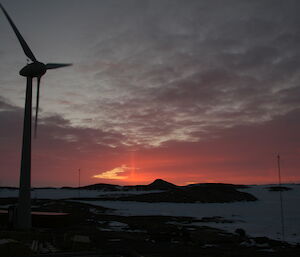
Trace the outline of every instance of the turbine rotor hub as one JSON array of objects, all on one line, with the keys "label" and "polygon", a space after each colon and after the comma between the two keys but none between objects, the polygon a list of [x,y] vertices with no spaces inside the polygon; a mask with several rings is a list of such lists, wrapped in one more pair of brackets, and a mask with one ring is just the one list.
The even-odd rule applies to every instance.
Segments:
[{"label": "turbine rotor hub", "polygon": [[22,68],[19,73],[21,76],[28,77],[32,77],[30,78],[36,77],[40,77],[44,75],[46,73],[47,69],[45,64],[40,62],[34,62],[32,63],[31,63]]}]

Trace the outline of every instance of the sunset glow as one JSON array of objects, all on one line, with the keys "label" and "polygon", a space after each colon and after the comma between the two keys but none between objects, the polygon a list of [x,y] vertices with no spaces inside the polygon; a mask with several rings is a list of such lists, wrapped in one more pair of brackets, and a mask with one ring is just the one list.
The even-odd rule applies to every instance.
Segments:
[{"label": "sunset glow", "polygon": [[101,172],[100,174],[96,175],[93,176],[93,178],[103,179],[116,180],[125,180],[129,177],[125,176],[119,175],[119,173],[123,173],[131,169],[125,165],[120,166],[122,167],[118,167],[108,171]]},{"label": "sunset glow", "polygon": [[[214,182],[246,184],[278,183],[276,157],[279,152],[282,158],[282,182],[300,183],[300,114],[299,15],[296,1],[292,4],[275,4],[271,1],[230,1],[225,4],[221,1],[172,0],[160,1],[101,1],[91,0],[83,4],[80,0],[50,1],[4,1],[0,1],[15,18],[22,32],[39,57],[49,61],[73,63],[68,69],[47,72],[41,88],[40,111],[38,137],[32,143],[32,186],[78,186],[78,169],[82,170],[81,185],[98,183],[129,184],[147,184],[158,178],[180,185],[189,183]],[[26,64],[26,59],[3,14],[0,18],[1,57],[0,70],[0,136],[1,186],[18,186],[19,181],[25,92],[25,80],[18,75],[19,69]],[[36,13],[43,14],[37,23],[35,15],[28,15],[33,5]]]}]

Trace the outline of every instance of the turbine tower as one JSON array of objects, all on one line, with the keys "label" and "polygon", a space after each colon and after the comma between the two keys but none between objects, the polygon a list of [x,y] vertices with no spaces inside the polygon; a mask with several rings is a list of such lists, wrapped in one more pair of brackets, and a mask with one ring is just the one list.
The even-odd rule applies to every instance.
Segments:
[{"label": "turbine tower", "polygon": [[35,117],[35,134],[36,136],[38,118],[39,104],[40,84],[41,78],[46,72],[48,70],[69,66],[72,64],[52,63],[45,64],[38,61],[15,25],[0,2],[0,7],[6,17],[18,39],[21,46],[25,54],[32,62],[28,64],[20,70],[19,74],[27,78],[26,89],[25,108],[24,113],[23,134],[22,151],[21,162],[20,177],[19,198],[17,208],[16,221],[15,227],[21,229],[31,229],[31,143],[32,111],[32,86],[33,78],[37,78],[36,112]]}]

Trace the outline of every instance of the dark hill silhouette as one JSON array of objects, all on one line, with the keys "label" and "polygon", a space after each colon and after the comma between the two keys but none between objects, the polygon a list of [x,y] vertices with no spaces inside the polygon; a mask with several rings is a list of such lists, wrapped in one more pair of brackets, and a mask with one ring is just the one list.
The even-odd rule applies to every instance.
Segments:
[{"label": "dark hill silhouette", "polygon": [[156,180],[148,185],[149,190],[150,189],[159,190],[166,190],[175,189],[179,187],[176,185],[161,179],[156,179]]},{"label": "dark hill silhouette", "polygon": [[267,188],[270,192],[274,192],[287,191],[292,190],[292,188],[284,186],[270,186],[272,187],[267,187]]},{"label": "dark hill silhouette", "polygon": [[182,186],[185,188],[189,188],[202,187],[202,188],[207,187],[218,187],[218,188],[220,187],[225,188],[225,187],[238,189],[249,188],[249,186],[243,185],[232,184],[218,183],[198,183],[194,184],[190,184],[186,186]]},{"label": "dark hill silhouette", "polygon": [[157,179],[151,183],[147,185],[143,185],[125,186],[122,188],[125,190],[131,190],[144,191],[161,190],[169,190],[178,188],[179,187],[171,183],[161,179]]},{"label": "dark hill silhouette", "polygon": [[[247,188],[249,186],[240,185],[217,183],[200,183],[183,186],[178,186],[162,179],[157,179],[147,185],[120,186],[118,185],[102,183],[94,184],[80,187],[80,189],[87,190],[112,191],[117,191],[121,192],[128,191],[148,191],[142,194],[126,195],[125,193],[95,197],[94,197],[89,200],[96,200],[94,199],[105,200],[134,201],[143,202],[166,202],[189,203],[201,202],[206,203],[220,202],[251,201],[257,200],[254,196],[248,193],[239,191],[239,189]],[[78,188],[67,187],[63,187],[63,189],[78,190]]]},{"label": "dark hill silhouette", "polygon": [[122,186],[115,185],[111,184],[99,183],[97,184],[96,184],[80,187],[80,189],[91,190],[110,191],[118,191],[122,190]]},{"label": "dark hill silhouette", "polygon": [[[230,184],[214,183],[192,184],[185,186],[178,186],[161,179],[157,179],[148,185],[123,186],[101,183],[80,187],[80,189],[88,190],[111,191],[150,191],[142,194],[127,195],[123,193],[119,194],[109,195],[90,198],[84,198],[87,200],[93,200],[97,199],[102,200],[135,201],[142,202],[166,202],[189,203],[201,202],[206,203],[213,203],[220,202],[218,203],[241,201],[253,201],[257,200],[254,196],[248,193],[239,191],[238,189],[247,188],[247,186]],[[77,190],[79,188],[65,187],[63,189]]]},{"label": "dark hill silhouette", "polygon": [[[156,179],[151,183],[147,185],[134,185],[122,186],[114,184],[100,183],[77,187],[64,186],[59,189],[65,189],[76,190],[80,189],[87,190],[112,191],[124,191],[133,190],[142,191],[162,190],[183,189],[194,188],[199,187],[203,188],[207,187],[226,188],[226,187],[231,188],[240,189],[247,188],[250,186],[242,185],[229,184],[219,183],[201,183],[191,184],[183,186],[179,186],[169,182],[162,179]],[[53,187],[36,187],[32,189],[57,189],[59,188]],[[2,189],[7,189],[16,190],[20,188],[16,187],[0,187]]]},{"label": "dark hill silhouette", "polygon": [[118,191],[122,190],[122,186],[110,184],[102,183],[96,183],[98,184],[94,184],[80,187],[62,187],[61,189],[78,190],[78,189],[89,190],[109,191]]},{"label": "dark hill silhouette", "polygon": [[[214,186],[210,187],[198,187],[183,189],[177,189],[163,192],[155,193],[150,193],[139,195],[126,196],[115,198],[113,200],[126,201],[151,202],[166,202],[189,203],[201,202],[204,203],[220,203],[240,201],[254,201],[258,199],[250,194],[245,192],[241,192],[233,188],[227,187],[216,187]],[[109,200],[106,198],[100,198],[104,200]]]},{"label": "dark hill silhouette", "polygon": [[[89,190],[110,191],[129,191],[133,190],[138,191],[142,191],[163,190],[169,190],[178,188],[180,187],[164,180],[160,179],[157,179],[151,183],[147,185],[137,185],[121,186],[112,184],[100,183],[84,186],[80,187],[80,189]],[[74,189],[78,189],[78,187],[62,187],[62,189],[70,189],[70,190]]]}]

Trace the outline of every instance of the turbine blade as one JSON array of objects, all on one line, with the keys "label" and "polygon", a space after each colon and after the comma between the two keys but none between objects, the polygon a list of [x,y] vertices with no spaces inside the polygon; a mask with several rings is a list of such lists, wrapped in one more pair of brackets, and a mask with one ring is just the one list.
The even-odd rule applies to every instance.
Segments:
[{"label": "turbine blade", "polygon": [[37,61],[34,55],[24,39],[17,28],[8,14],[0,2],[0,7],[4,13],[9,22],[17,37],[26,56],[34,62]]},{"label": "turbine blade", "polygon": [[49,63],[45,65],[47,66],[46,67],[47,71],[49,69],[55,69],[65,67],[70,66],[73,64],[66,63],[62,64],[64,63]]},{"label": "turbine blade", "polygon": [[36,108],[35,121],[34,134],[34,138],[38,137],[37,136],[37,130],[38,120],[39,104],[40,87],[40,85],[41,77],[38,77],[37,80],[37,89],[36,104]]}]

